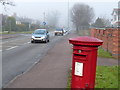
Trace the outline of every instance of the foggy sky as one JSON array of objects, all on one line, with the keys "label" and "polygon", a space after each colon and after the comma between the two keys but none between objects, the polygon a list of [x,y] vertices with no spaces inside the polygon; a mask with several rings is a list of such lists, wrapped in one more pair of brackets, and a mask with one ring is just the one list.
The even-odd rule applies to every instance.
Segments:
[{"label": "foggy sky", "polygon": [[[67,23],[68,17],[68,0],[60,0],[56,1],[52,0],[52,2],[47,2],[47,0],[28,0],[30,1],[26,0],[16,0],[15,2],[16,6],[14,7],[9,6],[7,12],[3,12],[10,15],[14,14],[12,13],[17,13],[17,16],[23,17],[27,17],[40,20],[43,21],[43,13],[45,12],[47,17],[47,14],[53,12],[51,11],[56,11],[60,12],[60,24],[63,25],[61,24],[65,25]],[[101,2],[95,2],[95,0],[93,0],[92,1],[93,2],[89,2],[90,0],[86,0],[86,2],[80,2],[82,0],[79,0],[79,4],[80,3],[88,4],[88,5],[94,9],[95,14],[96,18],[99,17],[105,17],[110,19],[111,17],[111,15],[113,8],[117,8],[118,7],[117,2],[118,4],[118,0],[104,0],[104,3],[103,1],[102,3],[103,0],[100,0]],[[72,0],[69,0],[69,11],[76,2],[77,4],[77,0],[73,0],[75,1],[73,3]],[[96,1],[100,1],[98,0],[96,0]],[[57,2],[60,1],[62,2]]]}]

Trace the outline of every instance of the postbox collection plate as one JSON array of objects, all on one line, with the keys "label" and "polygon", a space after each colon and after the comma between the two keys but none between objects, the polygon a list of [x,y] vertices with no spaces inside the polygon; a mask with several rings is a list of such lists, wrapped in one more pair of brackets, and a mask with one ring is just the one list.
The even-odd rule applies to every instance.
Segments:
[{"label": "postbox collection plate", "polygon": [[75,62],[75,70],[74,74],[78,76],[83,76],[83,63],[77,62]]}]

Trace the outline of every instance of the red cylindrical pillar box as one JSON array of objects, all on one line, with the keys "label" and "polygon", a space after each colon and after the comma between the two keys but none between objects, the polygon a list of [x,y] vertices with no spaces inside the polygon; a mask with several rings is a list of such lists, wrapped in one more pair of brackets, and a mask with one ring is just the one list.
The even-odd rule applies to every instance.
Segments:
[{"label": "red cylindrical pillar box", "polygon": [[97,55],[98,46],[102,45],[103,41],[96,38],[86,36],[82,36],[82,37],[73,38],[69,39],[69,41],[72,45],[73,43],[73,53],[72,68],[72,75],[71,88],[94,88],[95,84],[96,69]]}]

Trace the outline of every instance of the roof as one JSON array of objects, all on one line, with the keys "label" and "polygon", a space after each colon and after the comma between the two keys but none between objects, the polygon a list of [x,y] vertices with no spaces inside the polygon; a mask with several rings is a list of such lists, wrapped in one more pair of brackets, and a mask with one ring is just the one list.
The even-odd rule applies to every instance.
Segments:
[{"label": "roof", "polygon": [[118,8],[120,8],[120,0],[118,3]]},{"label": "roof", "polygon": [[120,12],[120,8],[114,8],[112,14],[112,16],[115,12],[118,16],[118,12]]}]

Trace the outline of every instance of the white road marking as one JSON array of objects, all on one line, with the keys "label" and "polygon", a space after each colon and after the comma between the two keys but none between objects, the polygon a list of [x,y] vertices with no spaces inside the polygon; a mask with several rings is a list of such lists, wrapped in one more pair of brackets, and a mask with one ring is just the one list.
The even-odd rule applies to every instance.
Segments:
[{"label": "white road marking", "polygon": [[1,50],[0,50],[1,53],[3,51]]},{"label": "white road marking", "polygon": [[[11,46],[6,46],[11,48],[6,49],[6,50],[10,50],[18,47],[20,46],[15,46],[11,47]],[[24,43],[23,45],[29,44],[31,42],[26,42],[28,43]],[[1,49],[0,52],[2,52]]]},{"label": "white road marking", "polygon": [[29,44],[31,42],[26,42]]},{"label": "white road marking", "polygon": [[7,49],[5,50],[10,50],[19,46],[15,46]]},{"label": "white road marking", "polygon": [[29,42],[25,43],[24,44],[24,45],[27,44],[31,43]]}]

